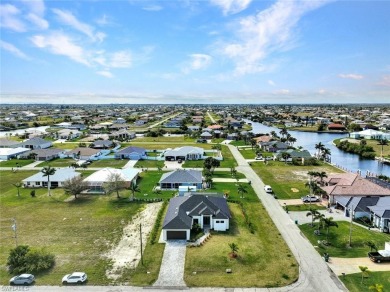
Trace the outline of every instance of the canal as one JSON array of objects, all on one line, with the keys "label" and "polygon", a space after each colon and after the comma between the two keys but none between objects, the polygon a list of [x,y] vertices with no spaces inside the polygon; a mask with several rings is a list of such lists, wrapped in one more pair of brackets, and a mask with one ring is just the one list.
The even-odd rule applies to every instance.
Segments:
[{"label": "canal", "polygon": [[[297,142],[293,145],[296,147],[301,146],[312,154],[316,153],[315,145],[320,142],[330,149],[332,164],[340,166],[352,172],[360,171],[364,177],[368,171],[377,175],[382,174],[390,177],[390,166],[379,162],[376,160],[372,160],[360,159],[358,155],[347,153],[338,149],[337,147],[333,145],[332,141],[339,138],[347,137],[349,134],[340,134],[318,133],[310,132],[288,131],[291,135],[297,139]],[[244,119],[244,121],[252,124],[252,131],[254,134],[276,132],[279,136],[280,129],[270,126]]]}]

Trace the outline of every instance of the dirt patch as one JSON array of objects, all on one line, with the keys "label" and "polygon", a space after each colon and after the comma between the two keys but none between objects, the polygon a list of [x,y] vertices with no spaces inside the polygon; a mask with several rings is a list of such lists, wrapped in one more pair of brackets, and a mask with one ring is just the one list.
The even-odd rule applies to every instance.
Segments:
[{"label": "dirt patch", "polygon": [[140,260],[141,256],[140,249],[140,223],[142,223],[142,236],[143,248],[144,250],[149,234],[152,229],[159,210],[161,208],[162,202],[154,203],[147,204],[144,210],[134,216],[129,224],[124,227],[122,237],[118,244],[111,249],[108,253],[103,255],[112,261],[112,267],[105,272],[108,279],[116,280],[121,276],[124,268],[135,268]]},{"label": "dirt patch", "polygon": [[298,193],[299,191],[299,190],[295,188],[291,188],[291,191],[295,193]]}]

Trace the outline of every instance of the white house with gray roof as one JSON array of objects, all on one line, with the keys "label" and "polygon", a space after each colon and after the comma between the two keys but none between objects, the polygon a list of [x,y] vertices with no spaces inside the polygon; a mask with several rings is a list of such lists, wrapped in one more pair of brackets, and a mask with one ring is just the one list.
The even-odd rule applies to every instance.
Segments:
[{"label": "white house with gray roof", "polygon": [[374,226],[378,228],[383,232],[390,232],[390,197],[380,197],[379,199],[374,206],[369,206],[367,207],[371,212],[373,223]]},{"label": "white house with gray roof", "polygon": [[[81,175],[81,173],[77,172],[72,168],[57,168],[54,174],[49,176],[50,186],[51,188],[60,187],[62,187],[64,182],[65,181]],[[39,172],[35,174],[23,180],[22,180],[24,188],[25,187],[32,188],[47,187],[48,182],[48,178],[47,176],[43,176],[43,172]]]},{"label": "white house with gray roof", "polygon": [[184,161],[185,160],[199,160],[204,159],[204,149],[199,147],[187,146],[182,146],[184,147],[179,147],[174,149],[165,151],[164,156],[166,161],[175,161],[180,159]]},{"label": "white house with gray roof", "polygon": [[202,189],[202,184],[203,180],[202,173],[203,172],[196,170],[179,169],[174,171],[168,172],[163,174],[159,182],[160,189],[168,190],[177,189],[181,186],[194,186],[198,189]]},{"label": "white house with gray roof", "polygon": [[168,210],[163,223],[162,231],[164,240],[175,240],[180,239],[185,240],[189,240],[192,227],[195,224],[199,224],[202,229],[206,228],[218,231],[227,231],[230,227],[230,221],[231,215],[227,203],[226,198],[211,193],[206,195],[199,193],[191,193],[189,196],[177,197],[171,199],[169,205]]}]

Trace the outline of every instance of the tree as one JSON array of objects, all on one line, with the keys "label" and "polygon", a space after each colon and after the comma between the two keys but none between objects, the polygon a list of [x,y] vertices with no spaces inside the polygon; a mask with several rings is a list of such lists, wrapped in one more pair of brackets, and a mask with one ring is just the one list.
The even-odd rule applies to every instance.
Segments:
[{"label": "tree", "polygon": [[317,172],[316,176],[319,178],[320,178],[320,185],[323,185],[323,179],[328,177],[326,173],[327,172],[321,171],[323,172]]},{"label": "tree", "polygon": [[233,242],[234,243],[230,243],[228,244],[231,251],[231,253],[233,257],[237,257],[237,253],[239,249],[238,245],[237,244]]},{"label": "tree", "polygon": [[377,284],[369,286],[369,290],[371,290],[375,292],[383,292],[383,285],[381,284]]},{"label": "tree", "polygon": [[320,230],[323,225],[325,217],[325,215],[321,213],[318,213],[315,218],[315,220],[316,220],[320,221],[318,223],[318,230]]},{"label": "tree", "polygon": [[315,144],[315,149],[317,149],[317,157],[319,157],[321,152],[324,148],[324,146],[326,145],[322,144],[322,142],[318,142],[320,143]]},{"label": "tree", "polygon": [[384,146],[388,146],[388,141],[384,139],[382,139],[378,141],[378,145],[382,146],[381,147],[381,160],[383,163],[383,148]]},{"label": "tree", "polygon": [[320,155],[320,159],[324,160],[325,161],[330,161],[331,152],[329,148],[323,148]]},{"label": "tree", "polygon": [[367,278],[369,274],[370,270],[369,272],[368,267],[363,266],[359,266],[359,268],[361,271],[362,272],[361,277],[361,282],[363,285],[364,278]]},{"label": "tree", "polygon": [[131,182],[130,189],[132,196],[130,200],[133,201],[135,196],[135,195],[136,192],[140,192],[140,190],[136,183],[136,182],[132,183]]},{"label": "tree", "polygon": [[281,154],[283,159],[284,159],[285,163],[286,164],[287,164],[287,160],[292,156],[288,153],[286,152],[284,152]]},{"label": "tree", "polygon": [[312,218],[311,226],[313,227],[314,225],[314,221],[318,218],[316,217],[320,214],[317,210],[310,208],[308,213],[306,214],[307,218],[309,216],[313,217]]},{"label": "tree", "polygon": [[257,145],[256,140],[252,139],[251,142],[251,146],[253,151],[253,148]]},{"label": "tree", "polygon": [[15,186],[17,189],[17,196],[20,197],[20,189],[22,186],[23,185],[19,182],[15,183],[12,185]]},{"label": "tree", "polygon": [[56,170],[54,167],[53,169],[50,165],[45,167],[40,171],[42,172],[44,177],[47,176],[47,183],[48,191],[48,195],[51,196],[50,189],[50,176],[55,174]]},{"label": "tree", "polygon": [[211,176],[207,176],[206,175],[205,182],[210,189],[212,186],[213,180]]},{"label": "tree", "polygon": [[370,248],[370,252],[371,251],[375,250],[376,251],[378,250],[376,245],[373,241],[369,240],[370,241],[366,241],[365,244],[367,246]]},{"label": "tree", "polygon": [[112,173],[108,176],[106,184],[105,182],[104,184],[104,188],[106,192],[106,193],[110,194],[114,192],[116,192],[117,196],[117,198],[120,198],[119,193],[119,191],[125,189],[126,185],[126,183],[124,179],[122,178],[121,174],[117,173]]},{"label": "tree", "polygon": [[85,190],[89,188],[89,187],[88,183],[83,180],[83,177],[79,176],[72,178],[64,181],[63,186],[65,193],[72,195],[77,199],[77,195],[78,195]]},{"label": "tree", "polygon": [[279,133],[280,133],[282,137],[286,136],[288,133],[287,129],[285,127],[281,129]]},{"label": "tree", "polygon": [[220,164],[219,160],[216,159],[212,157],[209,157],[204,160],[204,168],[212,172],[213,172],[215,168],[220,166]]},{"label": "tree", "polygon": [[239,184],[237,190],[238,194],[240,194],[240,198],[244,198],[244,196],[243,195],[249,192],[247,191],[246,187],[247,186],[245,186],[241,184]]},{"label": "tree", "polygon": [[20,245],[15,248],[11,250],[7,260],[7,265],[10,272],[15,274],[26,273],[40,272],[49,269],[55,264],[54,255],[48,253],[43,250],[31,250],[28,246],[24,245]]},{"label": "tree", "polygon": [[328,217],[330,218],[324,218],[323,221],[324,224],[326,229],[327,229],[326,238],[327,243],[328,241],[329,231],[330,227],[337,227],[338,229],[338,225],[337,222],[333,221],[333,217]]}]

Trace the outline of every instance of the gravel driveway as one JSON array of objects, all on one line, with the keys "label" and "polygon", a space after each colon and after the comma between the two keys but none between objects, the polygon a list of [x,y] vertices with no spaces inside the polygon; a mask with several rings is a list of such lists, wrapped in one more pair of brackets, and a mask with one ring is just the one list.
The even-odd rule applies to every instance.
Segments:
[{"label": "gravel driveway", "polygon": [[178,240],[176,241],[167,241],[165,246],[164,253],[160,269],[159,276],[157,280],[153,286],[164,287],[185,287],[186,285],[183,278],[184,274],[184,270],[186,249],[186,240]]}]

